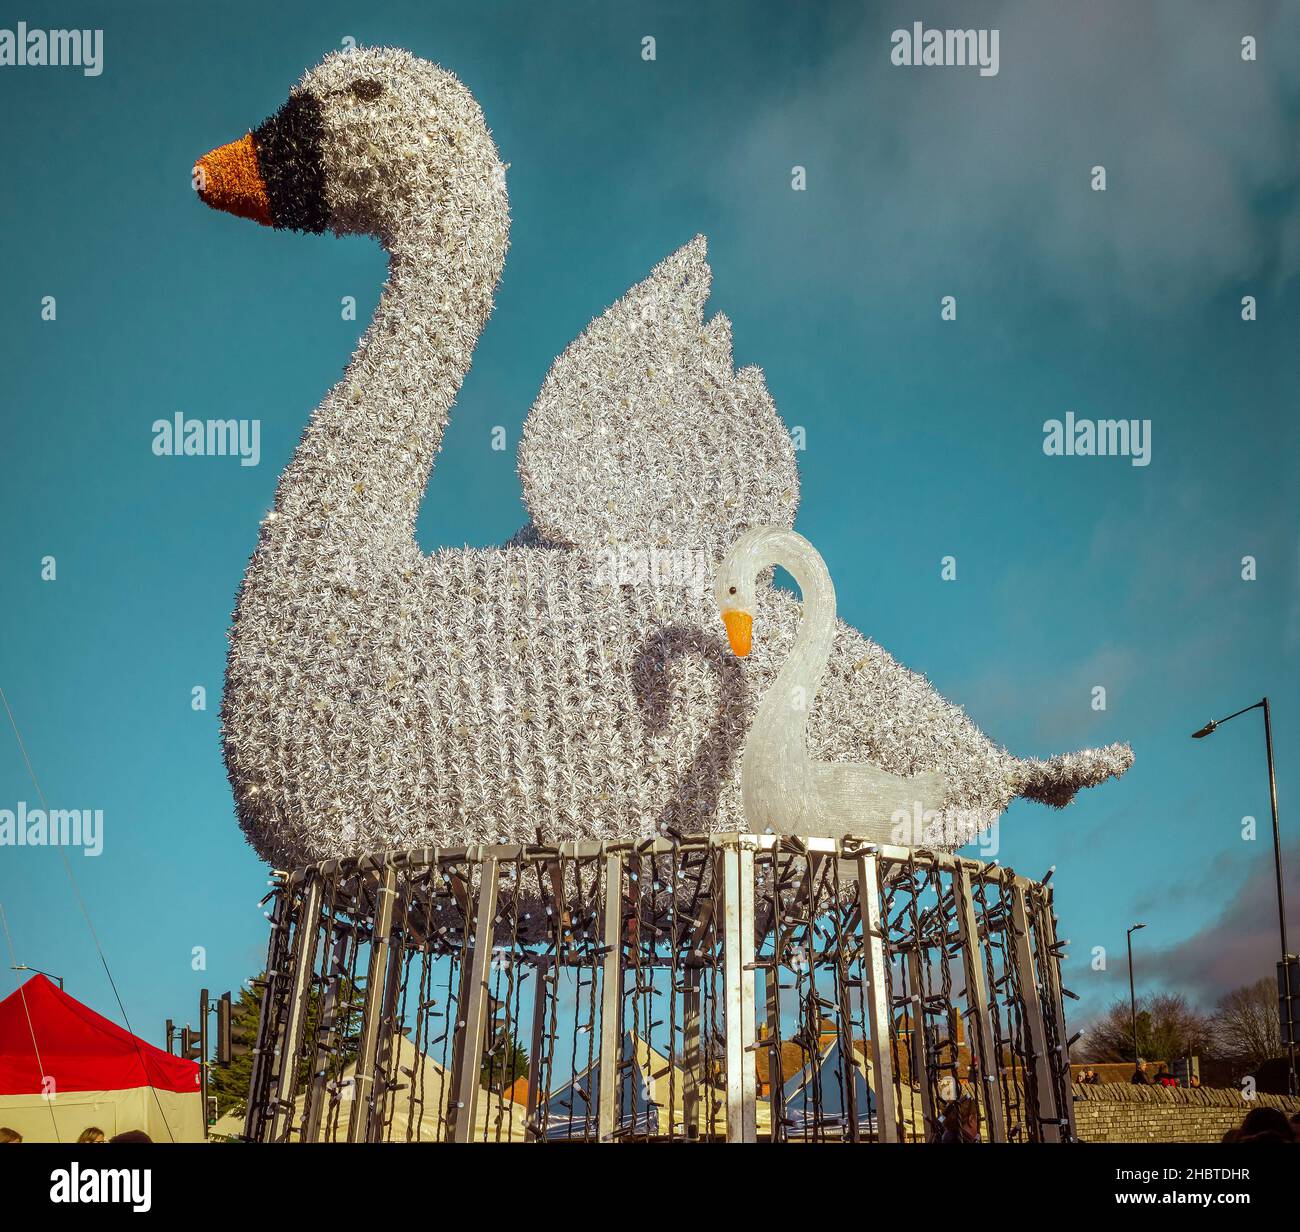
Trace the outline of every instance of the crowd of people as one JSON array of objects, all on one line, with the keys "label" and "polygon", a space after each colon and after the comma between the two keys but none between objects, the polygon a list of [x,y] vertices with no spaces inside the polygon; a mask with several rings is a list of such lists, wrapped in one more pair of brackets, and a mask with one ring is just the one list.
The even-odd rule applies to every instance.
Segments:
[{"label": "crowd of people", "polygon": [[[1131,1085],[1139,1085],[1198,1088],[1201,1084],[1199,1078],[1193,1075],[1185,1082],[1169,1071],[1167,1066],[1162,1062],[1154,1073],[1148,1073],[1148,1062],[1140,1058],[1130,1079]],[[1075,1080],[1078,1085],[1099,1085],[1103,1081],[1095,1068],[1085,1067]]]},{"label": "crowd of people", "polygon": [[[1153,1075],[1147,1075],[1148,1065],[1146,1060],[1139,1058],[1135,1071],[1130,1081],[1134,1085],[1156,1085],[1172,1087],[1178,1087],[1182,1085],[1181,1080],[1169,1071],[1165,1063],[1161,1062]],[[1200,1086],[1199,1077],[1192,1076],[1188,1084],[1192,1088]]]},{"label": "crowd of people", "polygon": [[[77,1144],[91,1144],[107,1142],[116,1143],[151,1143],[152,1139],[142,1131],[127,1131],[108,1138],[100,1127],[88,1127],[81,1132],[77,1139]],[[10,1127],[0,1125],[0,1144],[24,1142],[22,1135]]]}]

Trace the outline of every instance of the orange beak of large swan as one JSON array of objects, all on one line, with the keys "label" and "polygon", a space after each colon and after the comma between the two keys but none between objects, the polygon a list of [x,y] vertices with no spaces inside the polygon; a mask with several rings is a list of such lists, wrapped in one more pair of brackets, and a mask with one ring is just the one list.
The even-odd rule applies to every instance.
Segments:
[{"label": "orange beak of large swan", "polygon": [[731,648],[737,657],[745,657],[750,653],[752,637],[752,617],[750,613],[735,609],[722,612],[722,618],[726,628]]},{"label": "orange beak of large swan", "polygon": [[194,184],[200,198],[211,207],[270,226],[272,222],[271,205],[251,132],[237,141],[218,147],[198,160],[194,168]]}]

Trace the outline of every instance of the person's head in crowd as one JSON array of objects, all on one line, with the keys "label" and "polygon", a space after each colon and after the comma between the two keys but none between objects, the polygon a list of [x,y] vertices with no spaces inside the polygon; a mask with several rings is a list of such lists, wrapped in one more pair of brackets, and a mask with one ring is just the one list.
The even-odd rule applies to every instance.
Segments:
[{"label": "person's head in crowd", "polygon": [[9,1127],[5,1126],[0,1126],[0,1143],[21,1143],[23,1139],[21,1134]]},{"label": "person's head in crowd", "polygon": [[78,1137],[77,1141],[79,1144],[98,1143],[102,1143],[107,1139],[104,1132],[101,1128],[94,1126],[85,1128]]},{"label": "person's head in crowd", "polygon": [[1293,1141],[1292,1127],[1285,1113],[1275,1107],[1258,1107],[1250,1110],[1245,1116],[1240,1127],[1238,1141],[1264,1134],[1278,1134],[1283,1141]]},{"label": "person's head in crowd", "polygon": [[113,1136],[109,1141],[112,1143],[127,1143],[131,1144],[140,1143],[151,1143],[152,1141],[148,1134],[138,1130],[126,1131]]}]

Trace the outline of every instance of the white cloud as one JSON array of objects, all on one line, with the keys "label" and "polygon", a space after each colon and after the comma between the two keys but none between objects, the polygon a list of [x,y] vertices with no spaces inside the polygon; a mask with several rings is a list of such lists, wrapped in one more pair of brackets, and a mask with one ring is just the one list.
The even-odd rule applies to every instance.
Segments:
[{"label": "white cloud", "polygon": [[[1275,284],[1300,270],[1300,224],[1264,199],[1296,188],[1300,144],[1300,85],[1293,50],[1300,42],[1300,6],[1292,4],[1221,5],[1202,0],[1064,5],[1008,0],[994,4],[930,5],[926,25],[995,26],[1001,30],[1001,73],[989,79],[963,68],[906,69],[889,64],[889,31],[920,16],[911,6],[878,9],[828,66],[755,118],[749,131],[720,163],[714,191],[746,205],[750,247],[768,251],[784,277],[818,283],[830,272],[852,272],[873,294],[944,276],[954,290],[990,279],[1018,287],[1023,273],[1096,311],[1118,296],[1152,312],[1259,279]],[[808,167],[808,192],[794,194],[782,172],[796,163]],[[1247,32],[1259,39],[1259,62],[1240,61],[1240,37]],[[1094,163],[1107,166],[1109,191],[1095,194],[1087,182]]]}]

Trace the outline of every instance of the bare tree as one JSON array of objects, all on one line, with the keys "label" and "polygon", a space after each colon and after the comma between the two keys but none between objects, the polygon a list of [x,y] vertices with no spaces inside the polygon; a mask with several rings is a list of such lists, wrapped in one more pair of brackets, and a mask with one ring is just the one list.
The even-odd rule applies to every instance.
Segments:
[{"label": "bare tree", "polygon": [[1087,1028],[1076,1055],[1091,1061],[1133,1061],[1135,1054],[1145,1058],[1171,1061],[1176,1058],[1205,1052],[1211,1040],[1211,1021],[1207,1016],[1194,1009],[1182,994],[1156,993],[1139,998],[1138,1005],[1136,1051],[1134,1045],[1130,1003],[1126,1000],[1114,1002],[1103,1015]]},{"label": "bare tree", "polygon": [[1282,1051],[1276,984],[1266,976],[1252,984],[1239,987],[1221,998],[1211,1020],[1212,1036],[1217,1051],[1224,1057],[1254,1067],[1280,1055]]}]

